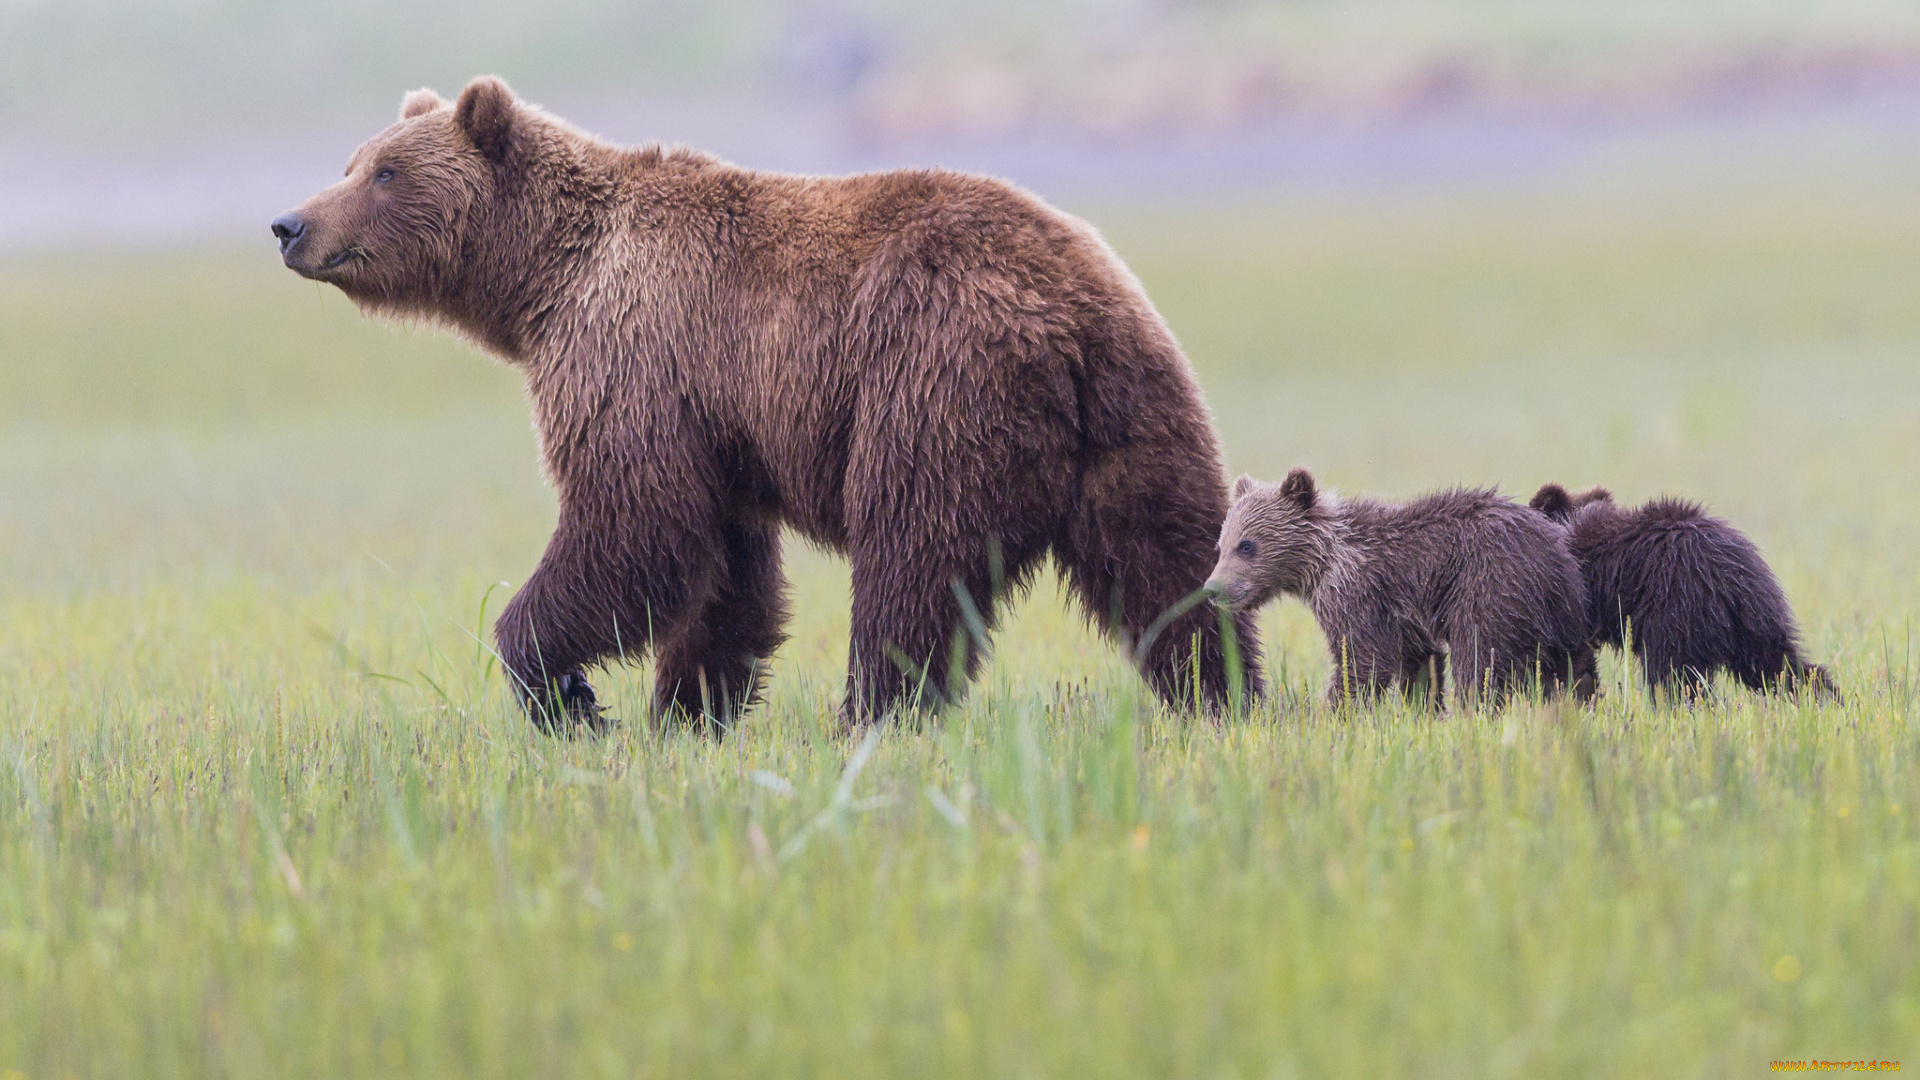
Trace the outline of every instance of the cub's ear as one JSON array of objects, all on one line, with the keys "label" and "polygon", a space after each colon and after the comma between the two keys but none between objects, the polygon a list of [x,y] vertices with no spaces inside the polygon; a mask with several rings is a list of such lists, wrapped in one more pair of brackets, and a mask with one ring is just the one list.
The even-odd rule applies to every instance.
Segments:
[{"label": "cub's ear", "polygon": [[1582,507],[1597,502],[1612,502],[1611,492],[1607,489],[1596,486],[1572,498],[1572,508]]},{"label": "cub's ear", "polygon": [[471,81],[461,93],[455,108],[455,122],[482,155],[496,162],[504,159],[512,131],[514,104],[514,94],[503,81],[494,76],[484,76]]},{"label": "cub's ear", "polygon": [[1316,499],[1315,483],[1309,471],[1303,468],[1296,468],[1290,471],[1280,487],[1280,496],[1303,510],[1312,508]]},{"label": "cub's ear", "polygon": [[405,120],[431,112],[447,104],[436,92],[426,87],[409,92],[404,97],[400,108],[399,119]]},{"label": "cub's ear", "polygon": [[1242,473],[1235,481],[1232,488],[1232,498],[1236,500],[1241,498],[1255,486],[1256,481],[1249,475]]},{"label": "cub's ear", "polygon": [[1554,520],[1563,520],[1574,509],[1572,501],[1564,487],[1557,483],[1548,483],[1540,488],[1529,502],[1530,508]]}]

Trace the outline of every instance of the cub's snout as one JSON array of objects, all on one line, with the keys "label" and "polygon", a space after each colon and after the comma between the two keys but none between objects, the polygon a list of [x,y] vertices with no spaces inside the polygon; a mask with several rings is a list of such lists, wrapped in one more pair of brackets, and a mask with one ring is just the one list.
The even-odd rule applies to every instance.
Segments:
[{"label": "cub's snout", "polygon": [[1239,580],[1224,563],[1217,566],[1202,588],[1210,601],[1217,606],[1230,610],[1239,610],[1247,606],[1247,599],[1251,591],[1246,582]]}]

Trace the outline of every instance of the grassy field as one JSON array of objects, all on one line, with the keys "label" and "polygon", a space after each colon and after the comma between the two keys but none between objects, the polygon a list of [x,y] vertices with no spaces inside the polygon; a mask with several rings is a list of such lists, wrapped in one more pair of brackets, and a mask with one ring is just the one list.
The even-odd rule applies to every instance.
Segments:
[{"label": "grassy field", "polygon": [[[722,743],[630,724],[600,743],[533,736],[475,636],[537,558],[554,517],[513,374],[438,336],[364,322],[344,299],[283,272],[269,252],[38,257],[0,267],[0,1077],[980,1076],[1311,1077],[1751,1076],[1776,1059],[1920,1059],[1920,744],[1914,724],[1920,572],[1920,196],[1851,191],[1701,199],[1564,196],[1386,200],[1179,214],[1093,213],[1147,284],[1200,368],[1235,468],[1271,476],[1302,462],[1345,489],[1404,494],[1459,480],[1526,494],[1545,479],[1699,496],[1757,536],[1847,696],[1819,708],[1730,692],[1692,710],[1656,707],[1610,662],[1600,704],[1427,717],[1392,706],[1337,716],[1316,703],[1328,667],[1317,632],[1297,603],[1267,610],[1268,664],[1283,689],[1252,715],[1220,726],[1164,713],[1043,582],[1013,617],[971,698],[933,724],[853,743],[832,734],[847,624],[845,566],[796,545],[790,555],[797,616],[765,706]],[[648,676],[643,667],[601,677],[618,714],[638,718]]]}]

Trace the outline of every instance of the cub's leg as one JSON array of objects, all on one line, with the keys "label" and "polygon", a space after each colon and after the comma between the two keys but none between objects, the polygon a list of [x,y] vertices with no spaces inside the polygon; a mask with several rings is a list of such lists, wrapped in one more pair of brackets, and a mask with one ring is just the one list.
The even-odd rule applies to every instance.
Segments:
[{"label": "cub's leg", "polygon": [[1598,683],[1597,658],[1594,646],[1590,642],[1581,644],[1573,650],[1569,659],[1567,689],[1576,701],[1584,704],[1592,701],[1596,695]]},{"label": "cub's leg", "polygon": [[1401,652],[1398,641],[1383,641],[1374,635],[1328,631],[1328,641],[1333,667],[1327,694],[1329,703],[1337,708],[1355,701],[1370,703],[1393,686],[1402,675]]},{"label": "cub's leg", "polygon": [[1644,616],[1633,625],[1632,646],[1650,689],[1664,692],[1680,701],[1692,703],[1705,693],[1708,678],[1719,665],[1700,656],[1692,642],[1697,635],[1684,619],[1651,614]]},{"label": "cub's leg", "polygon": [[1803,660],[1796,652],[1792,657],[1784,678],[1788,692],[1796,694],[1806,691],[1823,700],[1838,700],[1839,692],[1829,669],[1824,665]]},{"label": "cub's leg", "polygon": [[1507,692],[1523,689],[1536,682],[1544,698],[1566,693],[1582,704],[1593,699],[1597,683],[1597,662],[1591,644],[1582,644],[1570,648],[1542,643],[1523,664],[1508,665]]},{"label": "cub's leg", "polygon": [[1402,693],[1410,699],[1420,701],[1427,709],[1434,710],[1441,708],[1445,693],[1446,671],[1445,657],[1440,653],[1430,649],[1410,647],[1402,655],[1400,672],[1397,680]]},{"label": "cub's leg", "polygon": [[1449,642],[1449,665],[1452,670],[1456,699],[1465,705],[1482,702],[1496,707],[1517,692],[1523,693],[1535,685],[1544,697],[1568,691],[1580,702],[1592,699],[1597,670],[1591,646],[1583,643],[1570,646],[1557,644],[1549,629],[1525,625],[1503,625],[1496,619],[1487,624],[1456,635]]}]

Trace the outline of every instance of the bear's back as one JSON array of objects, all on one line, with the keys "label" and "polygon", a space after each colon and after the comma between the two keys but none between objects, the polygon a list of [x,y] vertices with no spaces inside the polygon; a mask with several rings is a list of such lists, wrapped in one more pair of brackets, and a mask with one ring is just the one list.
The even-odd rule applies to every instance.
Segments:
[{"label": "bear's back", "polygon": [[1691,644],[1712,653],[1717,643],[1750,634],[1782,638],[1790,633],[1791,614],[1775,577],[1751,539],[1728,522],[1709,515],[1696,502],[1660,497],[1633,511],[1619,511],[1573,522],[1575,539],[1586,567],[1596,634],[1617,645],[1629,635],[1658,637],[1664,648],[1692,653]]},{"label": "bear's back", "polygon": [[1458,488],[1424,495],[1398,505],[1368,502],[1356,517],[1375,568],[1370,587],[1394,594],[1397,606],[1422,611],[1440,623],[1517,622],[1535,624],[1556,639],[1581,636],[1585,621],[1584,584],[1561,531],[1544,517],[1490,489]]},{"label": "bear's back", "polygon": [[1541,551],[1563,551],[1565,546],[1550,522],[1492,489],[1455,488],[1419,496],[1400,505],[1373,503],[1371,529],[1381,550],[1398,563],[1430,573],[1453,572],[1538,561]]}]

